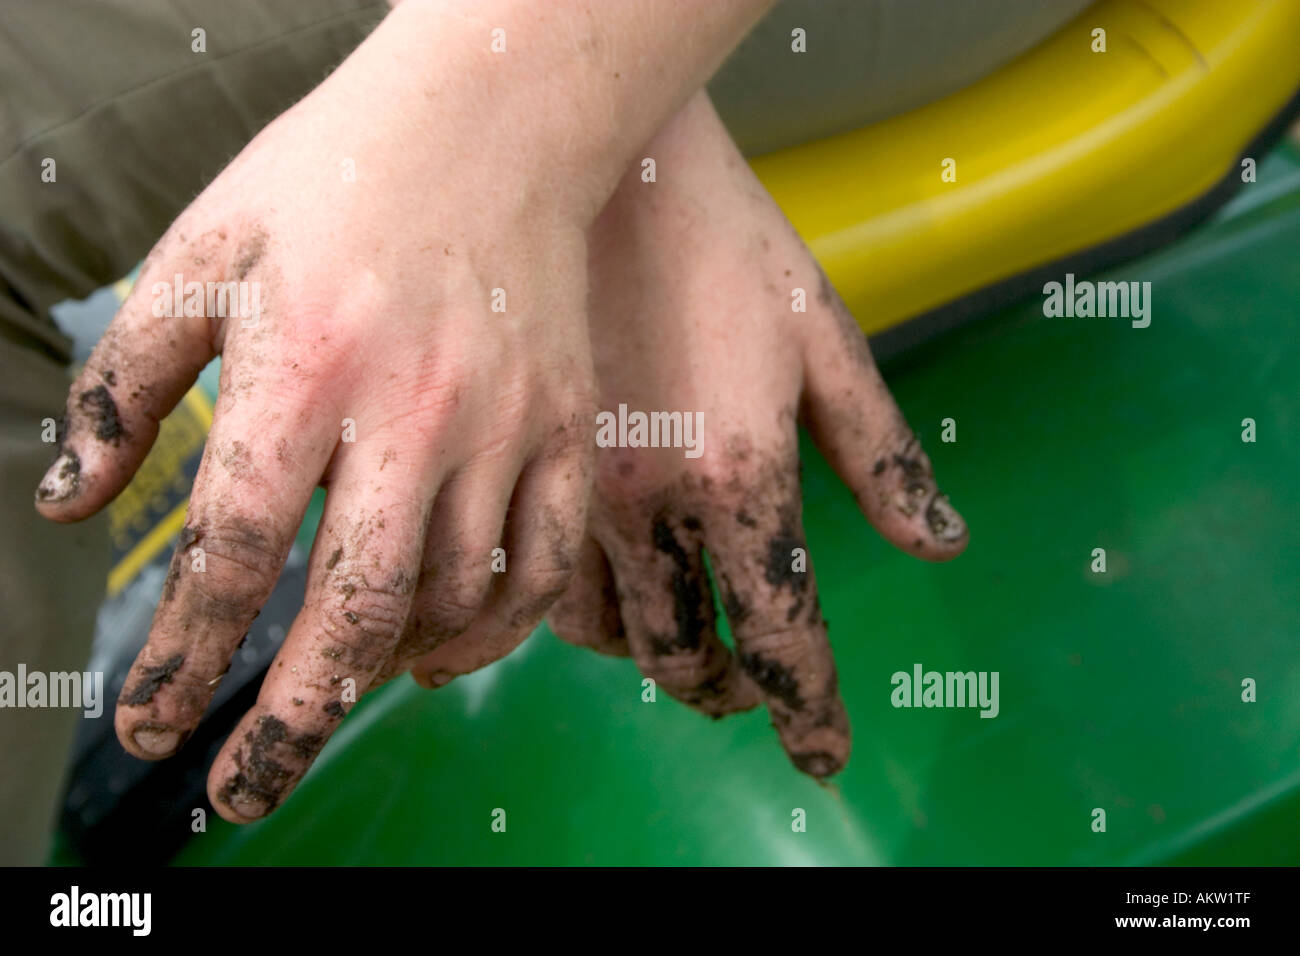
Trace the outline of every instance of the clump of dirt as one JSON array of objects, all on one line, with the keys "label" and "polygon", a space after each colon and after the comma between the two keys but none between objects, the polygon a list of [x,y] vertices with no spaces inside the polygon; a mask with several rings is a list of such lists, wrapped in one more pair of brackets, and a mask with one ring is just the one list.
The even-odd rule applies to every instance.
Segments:
[{"label": "clump of dirt", "polygon": [[793,672],[778,661],[758,654],[747,654],[743,652],[740,655],[740,664],[747,674],[767,693],[778,698],[789,708],[796,711],[804,710],[805,702],[800,693],[799,680]]},{"label": "clump of dirt", "polygon": [[120,440],[129,436],[121,421],[115,401],[105,385],[99,385],[94,388],[81,392],[78,401],[78,407],[90,417],[90,421],[95,437],[101,441],[115,445],[119,444]]},{"label": "clump of dirt", "polygon": [[[692,567],[692,562],[686,550],[677,539],[670,525],[662,514],[653,518],[651,532],[654,548],[670,558],[674,566],[671,580],[676,628],[675,647],[690,649],[698,648],[707,624],[703,610],[707,599],[702,567]],[[671,654],[671,646],[663,650]]]},{"label": "clump of dirt", "polygon": [[[320,734],[303,734],[295,737],[283,721],[272,715],[265,715],[258,720],[256,729],[245,732],[243,744],[236,750],[234,757],[238,772],[227,780],[218,792],[218,799],[245,817],[255,817],[267,815],[281,802],[303,770],[324,746],[325,736]],[[291,757],[302,766],[296,771],[280,761]]]},{"label": "clump of dirt", "polygon": [[141,668],[141,679],[130,693],[123,691],[120,702],[128,706],[141,706],[149,704],[158,690],[164,685],[171,682],[175,673],[184,663],[185,657],[182,653],[170,657],[161,664],[151,667]]}]

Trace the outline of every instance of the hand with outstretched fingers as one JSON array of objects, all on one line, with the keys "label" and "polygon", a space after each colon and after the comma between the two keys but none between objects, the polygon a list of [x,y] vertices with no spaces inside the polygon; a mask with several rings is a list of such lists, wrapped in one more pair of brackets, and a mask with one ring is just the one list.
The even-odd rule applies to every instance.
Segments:
[{"label": "hand with outstretched fingers", "polygon": [[[315,486],[327,488],[326,504],[310,559],[305,600],[251,708],[228,739],[209,773],[208,794],[223,817],[239,823],[264,817],[288,796],[355,700],[396,659],[415,659],[451,634],[530,631],[567,583],[582,539],[590,487],[595,389],[585,310],[586,233],[636,150],[696,90],[771,0],[724,0],[702,11],[687,42],[671,28],[645,30],[649,0],[614,0],[596,13],[580,0],[537,5],[523,0],[405,0],[323,84],[261,132],[175,221],[144,262],[138,282],[70,390],[59,456],[36,491],[36,507],[49,519],[71,522],[95,513],[124,488],[150,449],[161,421],[214,356],[222,356],[219,398],[180,540],[150,632],[117,701],[116,730],[125,749],[143,759],[167,758],[191,735],[283,566]],[[502,22],[514,33],[519,51],[501,56],[493,45]],[[495,549],[509,554],[509,574],[493,575]],[[621,84],[607,80],[611,64],[623,70]]]},{"label": "hand with outstretched fingers", "polygon": [[[590,237],[591,328],[602,411],[680,412],[683,422],[702,412],[697,458],[682,447],[599,447],[589,531],[573,582],[547,617],[557,635],[606,653],[632,655],[643,673],[672,695],[713,717],[765,703],[784,747],[799,770],[821,778],[841,770],[850,752],[850,733],[802,527],[797,428],[802,421],[879,533],[906,552],[931,561],[951,560],[967,546],[967,526],[938,489],[929,461],[877,370],[864,336],[800,239],[734,146],[705,95],[699,95],[647,147],[657,162],[658,182],[645,184],[633,169],[597,222]],[[437,683],[430,675],[464,673],[486,662],[485,650],[461,639],[453,639],[412,669],[421,683]],[[734,637],[734,655],[718,636],[705,553]],[[795,289],[806,290],[807,312],[794,311]]]}]

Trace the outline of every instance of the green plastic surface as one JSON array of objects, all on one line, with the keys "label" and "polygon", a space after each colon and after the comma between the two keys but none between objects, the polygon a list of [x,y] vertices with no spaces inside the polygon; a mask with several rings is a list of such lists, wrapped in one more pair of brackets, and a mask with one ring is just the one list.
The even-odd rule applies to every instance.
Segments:
[{"label": "green plastic surface", "polygon": [[[1297,306],[1300,301],[1300,161],[1287,147],[1260,165],[1258,181],[1189,238],[1104,277],[1153,282],[1153,324],[1137,330],[1121,319],[1045,319],[1038,299],[957,331],[885,368],[888,381],[973,530],[969,552],[949,566],[924,565],[889,548],[857,513],[850,495],[813,450],[805,448],[806,524],[855,737],[854,756],[832,787],[822,787],[790,768],[762,711],[711,723],[663,695],[644,704],[635,665],[570,647],[542,630],[506,661],[433,693],[404,678],[358,705],[298,792],[267,822],[239,829],[215,819],[177,858],[185,864],[986,864],[1295,863],[1300,856],[1300,402]],[[1000,715],[982,720],[974,709],[894,709],[890,676],[919,662],[928,669],[1000,672]],[[940,442],[941,419],[956,419],[957,443]],[[1106,548],[1108,573],[1091,572],[1092,550]],[[1258,442],[1242,443],[1242,419],[1257,421]],[[1257,681],[1258,702],[1242,702],[1242,679]],[[794,809],[806,810],[807,832],[792,832]],[[1106,810],[1106,832],[1093,832],[1093,808]],[[506,810],[506,832],[491,829],[496,808]]]}]

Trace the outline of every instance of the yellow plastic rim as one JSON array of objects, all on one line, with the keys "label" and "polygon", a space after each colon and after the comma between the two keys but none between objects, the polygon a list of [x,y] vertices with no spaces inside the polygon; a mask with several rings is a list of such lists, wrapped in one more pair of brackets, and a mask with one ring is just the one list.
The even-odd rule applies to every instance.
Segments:
[{"label": "yellow plastic rim", "polygon": [[[1300,89],[1300,0],[1102,0],[1036,48],[973,86],[916,110],[865,128],[756,158],[751,164],[815,254],[867,334],[876,333],[1010,276],[1107,242],[1169,215],[1201,197],[1235,169],[1243,151]],[[1096,52],[1098,31],[1104,30],[1105,52]],[[955,177],[944,181],[945,159]]]}]

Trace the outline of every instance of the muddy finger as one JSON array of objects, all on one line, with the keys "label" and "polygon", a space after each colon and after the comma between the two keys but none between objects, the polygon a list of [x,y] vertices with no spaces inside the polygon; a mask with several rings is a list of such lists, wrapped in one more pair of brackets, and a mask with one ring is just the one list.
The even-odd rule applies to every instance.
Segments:
[{"label": "muddy finger", "polygon": [[456,677],[473,672],[508,655],[536,629],[545,613],[570,584],[583,532],[590,484],[589,452],[572,448],[568,453],[535,460],[522,470],[512,498],[501,547],[494,558],[490,586],[481,611],[464,632],[446,642],[418,662],[411,671],[421,685],[433,688],[444,686]]},{"label": "muddy finger", "polygon": [[263,419],[256,424],[220,399],[191,496],[186,517],[146,643],[135,661],[118,700],[115,722],[118,737],[129,753],[147,760],[171,755],[192,732],[212,698],[234,652],[275,585],[313,491],[329,457],[332,435],[312,435],[299,427],[284,427],[299,416],[288,413],[276,423]]},{"label": "muddy finger", "polygon": [[[124,488],[156,440],[160,421],[174,408],[216,352],[209,318],[205,308],[177,311],[173,285],[179,273],[185,281],[221,278],[211,262],[200,256],[203,266],[187,270],[188,257],[181,255],[183,244],[166,236],[152,255],[136,284],[101,338],[71,388],[58,431],[58,444],[55,460],[35,491],[36,507],[44,517],[59,521],[80,520],[98,511]],[[221,242],[214,233],[211,243]]]},{"label": "muddy finger", "polygon": [[221,815],[232,822],[247,822],[267,815],[285,799],[305,773],[334,730],[395,649],[410,609],[432,498],[441,477],[422,467],[383,477],[377,457],[361,447],[343,459],[333,480],[310,561],[306,599],[261,687],[255,707],[241,720],[214,763],[208,779],[208,795]]},{"label": "muddy finger", "polygon": [[518,471],[514,464],[470,466],[454,473],[438,493],[427,533],[421,569],[406,628],[391,661],[381,670],[380,679],[405,671],[422,658],[465,631],[482,611],[494,577],[506,567],[506,551],[501,547],[505,518]]},{"label": "muddy finger", "polygon": [[675,698],[714,718],[756,706],[759,700],[756,688],[746,679],[735,658],[718,635],[712,595],[703,556],[703,524],[695,514],[680,515],[666,507],[645,517],[642,533],[636,539],[621,535],[605,540],[629,648],[641,672]]},{"label": "muddy finger", "polygon": [[797,464],[791,459],[779,474],[749,495],[750,504],[707,521],[704,540],[712,561],[719,592],[730,623],[741,669],[761,690],[775,728],[792,762],[803,772],[822,778],[840,771],[849,757],[850,735],[847,713],[839,693],[837,674],[802,525]]}]

